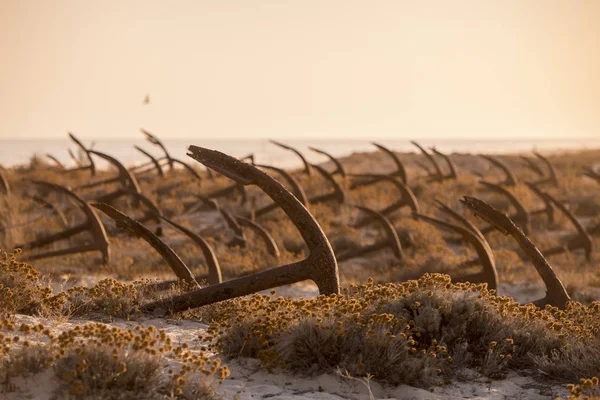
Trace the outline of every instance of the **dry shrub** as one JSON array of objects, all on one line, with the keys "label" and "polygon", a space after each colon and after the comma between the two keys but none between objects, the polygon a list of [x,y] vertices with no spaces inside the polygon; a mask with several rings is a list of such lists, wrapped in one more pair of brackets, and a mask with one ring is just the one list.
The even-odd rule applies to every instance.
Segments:
[{"label": "dry shrub", "polygon": [[[38,373],[46,369],[52,365],[55,360],[56,355],[55,353],[56,347],[51,344],[48,336],[52,336],[49,330],[42,326],[27,326],[17,328],[13,318],[4,318],[0,323],[0,343],[2,343],[0,350],[0,381],[3,383],[4,391],[12,391],[11,379],[19,377],[25,378]],[[22,337],[24,332],[28,335],[26,338]]]},{"label": "dry shrub", "polygon": [[52,365],[55,360],[54,354],[46,345],[38,344],[31,345],[27,344],[12,352],[9,351],[5,352],[11,356],[3,358],[0,368],[0,375],[3,382],[8,382],[11,378],[22,377],[28,377],[44,370]]},{"label": "dry shrub", "polygon": [[137,351],[128,353],[121,348],[111,354],[112,348],[108,346],[94,346],[89,349],[81,350],[71,350],[55,364],[55,373],[61,381],[61,390],[74,397],[93,396],[103,398],[129,398],[143,392],[156,393],[156,399],[165,397],[157,393],[163,388],[161,356]]},{"label": "dry shrub", "polygon": [[143,303],[182,294],[191,288],[184,281],[174,281],[167,290],[158,291],[151,285],[157,281],[147,279],[135,281],[131,283],[123,283],[111,278],[100,281],[90,289],[80,286],[73,287],[52,297],[57,303],[61,304],[61,310],[64,315],[71,316],[99,317],[103,319],[121,318],[126,319],[133,319],[142,315],[140,309]]},{"label": "dry shrub", "polygon": [[46,326],[22,324],[18,329],[7,320],[1,326],[0,338],[6,343],[10,341],[14,346],[3,346],[3,361],[0,371],[5,383],[16,377],[25,377],[51,368],[59,383],[57,396],[78,399],[98,398],[107,399],[128,399],[132,398],[159,399],[208,399],[219,398],[215,392],[216,383],[229,375],[228,367],[221,367],[219,359],[211,359],[205,351],[189,349],[186,344],[176,347],[164,331],[159,331],[153,326],[126,330],[101,324],[90,324],[73,328],[56,336]]},{"label": "dry shrub", "polygon": [[[248,246],[244,248],[238,246],[234,246],[221,252],[219,258],[219,262],[223,276],[227,278],[237,277],[250,274],[259,270],[266,270],[275,266],[279,261],[262,249],[250,248]],[[263,243],[255,243],[255,246],[263,246]],[[284,249],[280,249],[285,257],[286,253]]]},{"label": "dry shrub", "polygon": [[594,217],[600,214],[600,203],[595,195],[583,198],[578,198],[576,203],[574,212],[578,215],[581,216]]},{"label": "dry shrub", "polygon": [[9,315],[19,312],[23,313],[40,312],[51,312],[52,305],[49,301],[52,294],[52,289],[40,280],[40,273],[27,263],[18,261],[16,256],[22,252],[18,249],[11,253],[0,251],[0,305],[1,303],[0,315]]},{"label": "dry shrub", "polygon": [[567,397],[567,400],[574,400],[578,399],[585,400],[596,400],[600,399],[600,394],[599,377],[594,377],[592,378],[582,378],[579,380],[579,384],[571,384],[567,385],[567,388],[571,394],[571,395]]},{"label": "dry shrub", "polygon": [[152,281],[148,280],[135,281],[131,283],[123,283],[111,278],[102,280],[92,287],[88,288],[77,286],[55,294],[38,271],[28,264],[17,260],[16,256],[21,253],[19,249],[12,253],[0,252],[0,302],[2,306],[0,316],[6,316],[17,313],[49,317],[70,316],[74,315],[81,316],[94,314],[104,317],[130,318],[139,315],[140,306],[144,302],[175,294],[179,294],[187,288],[176,284],[168,291],[160,293],[150,290],[148,286]]},{"label": "dry shrub", "polygon": [[395,385],[406,384],[424,387],[442,383],[456,376],[461,367],[474,368],[486,376],[495,377],[503,375],[508,368],[519,369],[537,368],[547,374],[554,373],[550,368],[551,361],[561,366],[561,373],[573,368],[580,354],[576,348],[587,349],[590,361],[571,373],[555,377],[565,379],[573,375],[584,376],[598,370],[600,357],[598,330],[600,323],[600,302],[588,307],[573,302],[564,312],[553,308],[541,310],[532,305],[521,305],[506,297],[497,297],[483,285],[465,284],[452,284],[448,275],[427,274],[418,280],[399,284],[374,285],[371,279],[368,284],[359,286],[352,285],[340,295],[320,296],[313,300],[295,300],[258,295],[234,300],[223,305],[220,318],[209,330],[206,340],[217,339],[212,346],[227,357],[257,357],[267,369],[281,368],[303,373],[315,373],[340,368],[359,378],[372,374],[373,379]]},{"label": "dry shrub", "polygon": [[68,307],[71,314],[80,316],[92,313],[97,313],[108,316],[124,318],[129,318],[140,313],[139,309],[147,281],[136,281],[130,284],[117,281],[111,278],[102,280],[91,288],[77,287],[70,288],[66,291],[68,303]]}]

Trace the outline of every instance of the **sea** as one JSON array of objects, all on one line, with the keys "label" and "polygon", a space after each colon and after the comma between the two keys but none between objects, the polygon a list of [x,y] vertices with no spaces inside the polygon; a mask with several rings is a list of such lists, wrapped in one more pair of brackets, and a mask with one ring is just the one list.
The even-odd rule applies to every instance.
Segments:
[{"label": "sea", "polygon": [[[545,153],[600,149],[600,137],[596,138],[534,139],[416,139],[424,148],[435,147],[439,150],[448,153],[495,154],[506,153],[524,153],[535,151]],[[217,139],[188,138],[184,139],[163,139],[164,143],[171,155],[185,161],[190,159],[186,156],[186,150],[190,144],[221,151],[236,157],[243,157],[253,153],[256,163],[273,165],[283,168],[293,168],[301,166],[301,161],[294,154],[275,145],[267,139]],[[0,166],[9,167],[28,164],[33,155],[51,162],[47,155],[51,155],[68,167],[76,165],[67,151],[71,149],[77,155],[77,146],[67,138],[63,139],[0,139]],[[342,157],[357,152],[367,152],[376,150],[372,142],[380,143],[397,152],[418,152],[417,148],[410,143],[410,139],[309,139],[296,139],[278,140],[301,151],[312,164],[327,161],[326,157],[309,150],[309,146],[325,151],[337,157]],[[80,138],[84,145],[106,153],[116,158],[128,167],[150,161],[147,157],[133,147],[138,146],[157,157],[165,155],[161,149],[141,137],[128,139],[96,139]]]}]

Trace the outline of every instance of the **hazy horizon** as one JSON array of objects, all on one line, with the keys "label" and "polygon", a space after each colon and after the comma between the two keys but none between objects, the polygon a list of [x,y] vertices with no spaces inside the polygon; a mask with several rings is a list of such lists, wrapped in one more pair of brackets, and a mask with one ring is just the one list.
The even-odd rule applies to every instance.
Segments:
[{"label": "hazy horizon", "polygon": [[[569,140],[580,141],[590,140],[595,143],[600,140],[600,136],[587,136],[556,137],[544,138],[532,136],[530,137],[507,138],[499,137],[459,137],[461,136],[446,137],[398,135],[395,137],[391,136],[353,137],[348,138],[330,137],[315,137],[307,136],[305,137],[293,136],[286,137],[285,140],[292,141],[310,141],[353,142],[370,143],[385,140],[395,142],[403,142],[410,143],[411,140],[422,141],[429,141],[436,140],[442,142],[503,142],[507,141],[524,142],[528,142],[539,140],[542,142],[564,142]],[[159,139],[171,141],[193,140],[196,139],[201,140],[206,139],[212,141],[218,140],[229,141],[263,141],[278,140],[274,137],[217,137],[187,136],[176,137],[157,134]],[[45,141],[65,141],[74,145],[66,131],[63,136],[39,137],[0,137],[0,141],[4,142],[15,141],[34,141],[42,139]],[[77,138],[89,141],[101,140],[102,141],[121,141],[125,142],[138,141],[144,143],[148,143],[142,135],[121,137],[104,137],[98,136],[94,137],[76,134]]]},{"label": "hazy horizon", "polygon": [[[386,139],[534,139],[597,138],[600,131],[600,1],[512,0],[474,1],[470,0],[414,2],[408,1],[244,1],[238,0],[161,2],[157,0],[142,0],[93,2],[73,0],[5,0],[0,2],[0,43],[4,56],[0,68],[0,139],[62,139],[68,130],[85,139],[138,138],[140,126],[163,138],[258,139],[297,139],[318,138],[351,140]],[[142,104],[147,93],[151,104]]]},{"label": "hazy horizon", "polygon": [[[600,138],[536,139],[493,139],[419,138],[418,142],[426,148],[433,147],[448,154],[530,154],[532,150],[543,154],[570,153],[585,150],[600,149]],[[274,145],[266,138],[223,139],[215,138],[163,138],[163,142],[168,149],[171,156],[187,161],[188,146],[192,144],[221,151],[235,157],[243,157],[253,153],[256,162],[286,168],[296,168],[301,166],[299,158],[289,152]],[[400,138],[338,139],[326,139],[286,138],[285,143],[301,151],[310,163],[323,163],[327,158],[310,150],[312,146],[328,152],[337,157],[345,157],[357,152],[376,152],[373,141],[380,143],[397,152],[404,153],[414,153],[419,151],[409,140]],[[28,164],[33,154],[51,163],[48,154],[68,166],[76,166],[67,150],[79,151],[74,143],[65,137],[46,139],[0,139],[0,145],[11,150],[0,153],[0,166],[9,167]],[[158,158],[163,155],[161,149],[149,143],[141,136],[134,138],[80,138],[86,146],[91,146],[96,150],[107,152],[128,167],[148,161],[147,156],[134,149],[136,145]]]}]

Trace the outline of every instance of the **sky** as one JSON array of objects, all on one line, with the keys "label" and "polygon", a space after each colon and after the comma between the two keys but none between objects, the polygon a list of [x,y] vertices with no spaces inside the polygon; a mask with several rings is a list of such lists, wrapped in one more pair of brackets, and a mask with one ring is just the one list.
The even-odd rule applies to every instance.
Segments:
[{"label": "sky", "polygon": [[[597,138],[600,133],[600,2],[596,0],[423,0],[356,0],[189,0],[158,1],[154,0],[0,0],[0,138],[64,138],[69,130],[84,138],[137,138],[141,127],[166,138],[395,138]],[[151,104],[142,104],[147,93]]]}]

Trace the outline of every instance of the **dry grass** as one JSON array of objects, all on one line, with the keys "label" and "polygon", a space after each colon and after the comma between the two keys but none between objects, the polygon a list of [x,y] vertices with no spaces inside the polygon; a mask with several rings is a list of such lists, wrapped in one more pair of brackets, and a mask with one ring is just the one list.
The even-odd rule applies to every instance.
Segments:
[{"label": "dry grass", "polygon": [[62,319],[74,316],[99,319],[111,319],[115,318],[130,319],[140,316],[140,307],[143,303],[182,293],[185,289],[184,285],[174,284],[169,290],[158,292],[151,288],[152,280],[135,281],[131,283],[124,283],[111,278],[101,280],[91,287],[75,286],[56,292],[47,284],[49,280],[27,263],[18,261],[17,256],[21,251],[17,250],[13,253],[0,252],[0,302],[3,306],[2,311],[2,316],[7,317],[17,313]]},{"label": "dry grass", "polygon": [[586,400],[596,400],[600,399],[600,394],[599,377],[594,377],[592,378],[581,378],[578,384],[569,384],[568,389],[571,395],[567,397],[567,400],[573,400],[577,399]]},{"label": "dry grass", "polygon": [[134,330],[125,330],[101,324],[89,324],[72,328],[57,335],[52,333],[51,326],[23,324],[17,328],[10,320],[4,320],[0,327],[0,337],[4,343],[14,343],[11,347],[3,346],[3,361],[0,365],[0,374],[6,391],[10,391],[12,378],[31,376],[49,369],[59,383],[56,396],[77,399],[100,398],[105,399],[128,399],[132,398],[163,399],[218,399],[215,390],[218,381],[226,378],[229,374],[227,367],[220,366],[220,359],[213,359],[200,349],[190,349],[187,345],[175,346],[165,332],[150,326],[146,328],[138,327]]},{"label": "dry grass", "polygon": [[[358,379],[369,378],[392,384],[407,383],[427,387],[449,381],[464,367],[475,368],[486,376],[501,376],[510,369],[536,368],[551,376],[572,382],[600,371],[597,324],[600,287],[598,255],[587,263],[580,251],[551,257],[550,262],[574,299],[591,306],[575,305],[563,313],[521,306],[510,299],[495,297],[480,287],[449,284],[446,277],[435,276],[399,285],[386,284],[419,277],[426,272],[443,272],[454,275],[470,272],[457,266],[476,257],[471,248],[448,244],[449,235],[413,218],[406,208],[393,215],[394,226],[406,242],[404,260],[395,261],[387,251],[339,264],[342,283],[348,288],[342,296],[305,301],[254,296],[183,313],[178,318],[215,320],[216,349],[231,357],[259,357],[268,369],[283,368],[304,373],[342,368]],[[64,319],[74,316],[91,319],[137,318],[142,303],[186,290],[180,286],[161,294],[147,289],[148,278],[173,279],[172,271],[148,244],[124,233],[101,214],[110,238],[112,255],[110,265],[101,265],[97,254],[90,253],[35,261],[36,270],[10,253],[0,254],[0,312],[8,324],[11,314],[22,313]],[[181,391],[180,398],[210,398],[214,386],[206,380],[185,379],[175,386],[156,365],[164,354],[125,351],[130,347],[119,347],[116,359],[104,359],[106,347],[92,348],[83,356],[70,347],[57,357],[57,340],[46,338],[43,345],[31,344],[27,352],[15,344],[5,347],[5,377],[39,372],[40,368],[75,374],[63,382],[60,390],[119,399],[116,387],[135,394],[140,376],[148,375],[162,397]],[[208,194],[232,184],[226,177],[191,181],[183,170],[169,172],[166,179],[141,180],[142,192],[159,205],[163,213],[206,237],[216,251],[225,280],[305,258],[306,247],[295,227],[280,210],[259,218],[259,222],[273,235],[282,253],[278,260],[267,253],[261,240],[249,233],[247,248],[227,245],[234,236],[216,211],[183,214],[183,203],[193,200],[195,194]],[[51,170],[41,159],[33,159],[31,164],[6,171],[13,188],[13,196],[0,196],[0,250],[62,230],[60,222],[20,193],[36,193],[20,183],[24,179],[46,180],[73,187],[90,182],[89,173],[62,174]],[[460,211],[459,198],[473,194],[513,213],[506,199],[484,190],[471,170],[486,172],[486,181],[499,182],[503,175],[479,157],[463,154],[453,156],[461,174],[458,180],[431,184],[414,162],[422,156],[404,154],[410,185],[420,203],[422,213],[444,219],[435,206],[436,199]],[[397,201],[398,193],[388,185],[379,184],[348,192],[347,205],[323,204],[308,206],[338,252],[370,243],[382,234],[377,227],[352,228],[359,214],[350,204],[362,204],[379,210]],[[594,165],[600,154],[599,150],[557,155],[550,157],[562,179],[560,188],[545,187],[552,195],[565,202],[585,224],[600,220],[599,184],[580,176],[581,167]],[[542,283],[533,267],[519,257],[519,250],[514,241],[494,231],[486,236],[494,252],[501,284]],[[555,225],[549,225],[544,216],[533,217],[531,239],[543,250],[564,242],[574,231],[567,219],[557,214]],[[185,237],[166,227],[164,239],[197,275],[208,272],[200,251]],[[544,205],[522,182],[537,177],[522,167],[518,155],[508,155],[503,158],[512,167],[522,183],[510,189],[531,211]],[[385,172],[395,168],[389,159],[363,153],[344,159],[350,173]],[[238,198],[218,200],[222,208],[241,216],[271,202],[258,188],[248,187],[248,204],[241,206]],[[42,193],[48,199],[62,206],[70,227],[83,221],[81,213],[58,195]],[[329,189],[320,178],[310,180],[295,171],[309,197]],[[121,198],[115,206],[137,219],[144,215],[132,202]],[[43,250],[55,250],[89,241],[85,234],[48,246]],[[116,184],[77,192],[86,200],[118,188]],[[183,183],[170,193],[158,197],[155,190],[176,180]],[[77,369],[86,356],[103,366],[100,370]],[[581,382],[579,394],[594,395],[597,388]],[[100,171],[95,181],[114,176],[114,171]],[[354,286],[371,276],[376,277],[373,284]],[[463,210],[463,215],[479,226],[485,226]],[[117,375],[121,361],[127,363],[127,370]],[[93,376],[101,377],[101,386],[93,386]],[[335,178],[347,189],[350,182]]]},{"label": "dry grass", "polygon": [[508,369],[527,370],[535,369],[564,382],[592,374],[600,369],[600,302],[588,307],[573,302],[565,311],[549,308],[543,310],[521,305],[506,297],[496,297],[482,285],[452,284],[448,276],[435,274],[401,284],[374,285],[372,280],[366,285],[352,286],[339,295],[321,296],[313,300],[296,300],[257,295],[231,301],[221,307],[220,317],[211,327],[205,340],[214,340],[214,349],[229,358],[248,357],[258,358],[268,370],[284,369],[302,373],[319,373],[340,368],[357,377],[371,376],[376,380],[394,385],[405,384],[427,387],[446,383],[465,367],[478,370],[481,374],[492,377],[502,376]]},{"label": "dry grass", "polygon": [[[265,252],[263,244],[250,234],[248,248],[231,248],[226,245],[233,237],[221,219],[212,212],[182,216],[183,203],[191,200],[194,193],[209,194],[232,183],[221,175],[214,180],[204,179],[201,184],[189,178],[183,170],[169,171],[166,179],[142,180],[142,191],[156,202],[165,214],[174,217],[207,237],[215,247],[226,279],[269,268],[280,262],[291,262],[304,257],[305,246],[299,234],[282,212],[274,211],[259,220],[274,237],[283,253],[279,262]],[[75,278],[84,274],[128,280],[154,277],[162,279],[172,277],[172,273],[158,255],[145,243],[123,234],[102,216],[111,237],[112,261],[108,266],[101,266],[95,254],[76,255],[37,261],[36,268],[45,273],[52,273],[55,280],[65,273]],[[383,281],[395,280],[427,271],[442,271],[453,273],[453,267],[471,255],[470,250],[454,253],[442,239],[448,235],[424,223],[412,221],[407,210],[401,210],[395,224],[399,232],[412,236],[415,247],[406,249],[407,255],[402,263],[389,262],[387,253],[381,253],[377,276]],[[482,190],[471,170],[487,171],[486,180],[498,181],[502,174],[479,157],[464,155],[454,155],[460,174],[459,180],[428,184],[414,163],[418,156],[404,153],[401,158],[407,163],[409,183],[419,198],[422,213],[443,218],[436,210],[434,200],[439,200],[459,210],[458,199],[466,194],[482,197],[499,206],[508,206],[505,199]],[[569,200],[572,209],[583,218],[597,214],[596,195],[599,189],[597,183],[579,176],[582,165],[593,165],[599,153],[591,151],[574,154],[555,155],[551,158],[563,180],[561,189],[547,188],[556,197]],[[320,204],[309,207],[338,251],[351,246],[372,242],[375,228],[357,230],[347,229],[359,214],[350,207]],[[499,234],[491,232],[488,236],[497,258],[501,281],[508,282],[524,279],[538,281],[534,272],[515,256],[518,252],[515,243]],[[9,180],[33,178],[49,180],[74,187],[90,180],[86,172],[65,175],[54,172],[38,160],[37,164],[8,171]],[[27,241],[61,229],[55,219],[36,222],[28,226],[5,230],[0,232],[0,248],[9,249],[16,243]],[[348,192],[348,204],[362,204],[375,208],[382,208],[397,200],[396,190],[383,183]],[[200,252],[184,237],[166,228],[165,238],[197,275],[207,271]],[[0,217],[5,226],[19,225],[31,219],[39,208],[30,201],[17,201],[17,196],[6,199],[11,205]],[[554,227],[548,227],[543,215],[532,219],[536,231],[532,236],[540,248],[547,248],[565,240],[547,233],[548,229],[565,229],[573,233],[565,218],[559,217]],[[349,172],[393,170],[393,164],[385,157],[378,157],[376,167],[369,160],[372,155],[364,153],[350,156],[347,161]],[[220,199],[221,206],[240,215],[248,214],[252,203],[256,208],[271,202],[258,188],[248,187],[248,205],[239,207],[239,199]],[[365,262],[348,261],[350,274],[344,274],[344,263],[341,268],[343,283],[361,282],[374,273],[368,268],[355,268]],[[572,256],[555,256],[551,260],[558,272],[567,272],[575,265],[581,265],[582,256],[577,253]],[[512,190],[530,210],[543,205],[522,183]],[[302,183],[308,196],[327,190],[322,179],[309,180],[300,173],[293,173]],[[522,181],[535,178],[531,171],[523,168],[517,156],[504,156],[505,161],[514,168]],[[174,181],[185,182],[172,192],[159,197],[153,192],[159,187]],[[128,200],[119,200],[116,206],[134,217],[142,216]],[[87,198],[116,188],[115,184],[81,192],[81,196]],[[67,210],[71,225],[81,221],[77,210]],[[585,289],[574,279],[568,284],[579,292]],[[110,171],[99,172],[98,180],[115,175]],[[66,246],[62,243],[48,246],[48,250]],[[61,200],[53,195],[48,198],[60,204]],[[82,238],[75,238],[73,244],[82,243]],[[594,259],[592,269],[597,270],[598,262]],[[348,182],[339,181],[348,188]],[[377,261],[378,254],[370,256]]]}]

